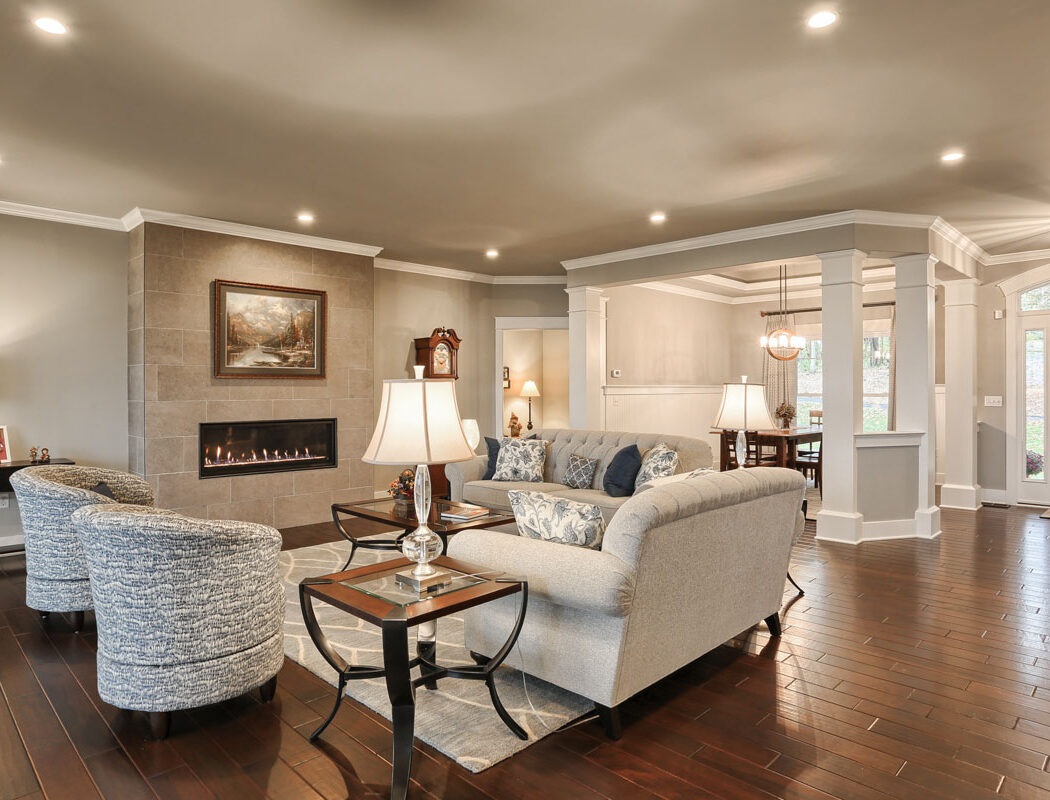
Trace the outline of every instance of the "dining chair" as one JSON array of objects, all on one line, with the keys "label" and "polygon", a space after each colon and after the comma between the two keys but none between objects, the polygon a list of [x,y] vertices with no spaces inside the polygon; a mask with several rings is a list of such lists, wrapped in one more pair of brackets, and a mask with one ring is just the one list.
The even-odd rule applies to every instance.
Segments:
[{"label": "dining chair", "polygon": [[799,451],[796,456],[796,468],[805,475],[813,474],[815,487],[819,490],[822,498],[822,454],[823,450],[822,445],[815,451]]},{"label": "dining chair", "polygon": [[760,441],[757,431],[745,431],[746,448],[747,448],[745,467],[777,466],[777,457],[775,452],[770,452],[764,448]]}]

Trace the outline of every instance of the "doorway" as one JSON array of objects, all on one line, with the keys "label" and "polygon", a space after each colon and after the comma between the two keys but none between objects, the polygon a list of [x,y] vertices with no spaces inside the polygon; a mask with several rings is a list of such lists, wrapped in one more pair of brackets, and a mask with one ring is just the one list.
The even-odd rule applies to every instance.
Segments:
[{"label": "doorway", "polygon": [[527,436],[532,429],[569,427],[569,345],[567,317],[541,318],[524,318],[504,317],[496,319],[495,370],[496,381],[493,429],[503,436],[512,435],[509,427],[512,413],[521,427],[520,436]]}]

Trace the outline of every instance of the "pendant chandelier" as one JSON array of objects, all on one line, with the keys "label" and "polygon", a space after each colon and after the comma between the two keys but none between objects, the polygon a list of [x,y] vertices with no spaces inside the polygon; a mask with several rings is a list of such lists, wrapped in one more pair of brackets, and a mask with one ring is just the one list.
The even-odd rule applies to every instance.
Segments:
[{"label": "pendant chandelier", "polygon": [[778,292],[779,308],[776,314],[776,328],[767,335],[760,336],[760,346],[766,350],[772,358],[782,361],[794,360],[806,346],[806,340],[788,327],[787,322],[788,313],[787,308],[787,265],[781,265],[778,284]]}]

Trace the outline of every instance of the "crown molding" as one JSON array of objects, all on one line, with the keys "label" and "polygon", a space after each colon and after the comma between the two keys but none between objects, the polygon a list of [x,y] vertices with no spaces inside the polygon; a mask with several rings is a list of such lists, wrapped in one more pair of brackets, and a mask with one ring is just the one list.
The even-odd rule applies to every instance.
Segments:
[{"label": "crown molding", "polygon": [[568,276],[545,275],[497,276],[456,269],[376,257],[374,263],[375,268],[417,274],[446,279],[474,282],[489,285],[566,285]]},{"label": "crown molding", "polygon": [[7,201],[0,201],[0,214],[47,221],[118,231],[124,231],[125,229],[120,219],[49,208]]},{"label": "crown molding", "polygon": [[1044,259],[1050,259],[1050,249],[1043,249],[1041,250],[1024,251],[995,255],[987,255],[981,262],[986,266],[995,266],[1026,261]]},{"label": "crown molding", "polygon": [[[632,285],[642,288],[730,305],[741,305],[761,303],[778,302],[780,298],[779,294],[757,294],[733,297],[706,292],[666,282],[656,281]],[[820,288],[803,290],[790,290],[787,294],[787,300],[821,297],[823,292]],[[862,292],[875,292],[892,290],[895,285],[891,282],[863,284]]]},{"label": "crown molding", "polygon": [[260,227],[227,221],[136,207],[122,217],[123,228],[129,231],[145,222],[160,224],[260,240],[365,256],[374,257],[384,248],[299,233]]},{"label": "crown molding", "polygon": [[982,263],[986,263],[989,256],[982,248],[939,216],[909,214],[858,209],[728,231],[563,261],[562,266],[569,271],[592,266],[736,243],[855,224],[923,229],[927,229]]}]

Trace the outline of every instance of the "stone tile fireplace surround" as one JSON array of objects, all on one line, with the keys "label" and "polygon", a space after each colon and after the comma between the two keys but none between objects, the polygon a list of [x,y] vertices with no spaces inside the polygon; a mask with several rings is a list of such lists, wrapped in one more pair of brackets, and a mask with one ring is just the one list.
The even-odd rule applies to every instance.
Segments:
[{"label": "stone tile fireplace surround", "polygon": [[[361,461],[373,423],[373,258],[145,222],[130,234],[128,319],[129,389],[129,461],[132,470],[152,483],[158,505],[199,517],[239,519],[286,527],[330,520],[330,504],[373,497],[373,469]],[[211,282],[216,278],[327,291],[329,313],[327,378],[323,380],[255,379],[213,379],[211,357]],[[204,422],[322,418],[338,419],[338,464],[336,468],[199,479],[198,424]]]}]

